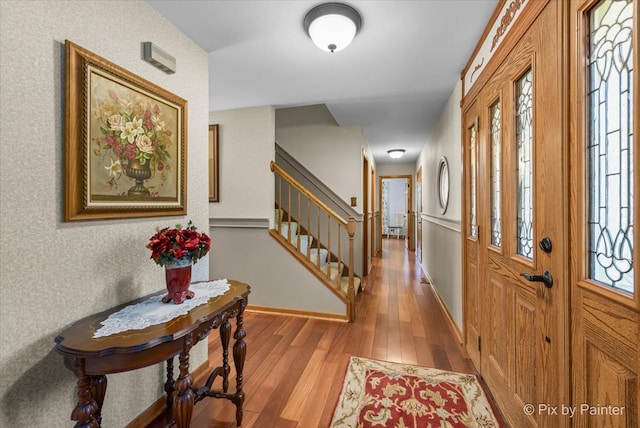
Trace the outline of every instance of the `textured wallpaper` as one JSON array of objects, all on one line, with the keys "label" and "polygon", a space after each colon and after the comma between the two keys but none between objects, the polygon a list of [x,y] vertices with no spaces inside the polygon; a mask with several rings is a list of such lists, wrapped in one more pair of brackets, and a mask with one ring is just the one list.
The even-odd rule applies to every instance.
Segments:
[{"label": "textured wallpaper", "polygon": [[[202,230],[208,231],[207,144],[208,108],[208,59],[206,53],[142,1],[4,1],[0,2],[0,146],[0,208],[0,329],[0,427],[71,427],[70,414],[76,402],[74,376],[62,365],[62,357],[53,350],[55,337],[66,325],[80,318],[161,289],[164,284],[164,271],[151,261],[145,244],[157,226],[170,226],[186,217],[108,220],[65,223],[63,217],[64,176],[64,43],[67,39],[187,100],[188,104],[188,217]],[[163,369],[152,367],[136,372],[110,376],[105,403],[103,427],[123,427],[162,395]],[[177,73],[168,75],[141,60],[141,44],[150,40],[177,58]],[[206,346],[199,345],[192,353],[192,367],[196,367],[206,360]],[[195,265],[194,279],[208,278],[208,258]]]}]

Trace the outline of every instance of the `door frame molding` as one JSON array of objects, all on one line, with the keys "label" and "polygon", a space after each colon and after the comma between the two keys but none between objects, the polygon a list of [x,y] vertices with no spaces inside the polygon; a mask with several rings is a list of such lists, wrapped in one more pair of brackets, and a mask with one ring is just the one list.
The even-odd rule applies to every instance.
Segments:
[{"label": "door frame molding", "polygon": [[413,220],[411,214],[413,207],[413,199],[412,195],[413,189],[413,175],[409,174],[405,174],[403,175],[382,175],[378,177],[378,212],[379,210],[378,226],[380,241],[380,248],[382,248],[382,183],[383,179],[403,178],[407,179],[408,190],[407,203],[407,230],[405,234],[408,240],[407,245],[409,251],[415,251],[415,248],[413,236]]},{"label": "door frame molding", "polygon": [[373,220],[369,218],[369,198],[369,160],[363,150],[362,163],[362,192],[363,196],[362,200],[363,214],[362,237],[362,271],[363,277],[367,276],[372,265],[373,254],[369,255],[369,239],[373,239],[373,237],[369,236],[370,232],[369,227],[369,222]]}]

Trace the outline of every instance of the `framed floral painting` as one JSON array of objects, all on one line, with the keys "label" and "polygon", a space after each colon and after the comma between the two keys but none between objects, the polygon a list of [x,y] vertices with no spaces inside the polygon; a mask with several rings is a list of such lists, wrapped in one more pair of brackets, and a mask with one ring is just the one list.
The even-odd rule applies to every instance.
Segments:
[{"label": "framed floral painting", "polygon": [[65,41],[66,58],[65,155],[65,221],[180,215],[186,215],[187,124],[186,119],[187,101],[70,42]]}]

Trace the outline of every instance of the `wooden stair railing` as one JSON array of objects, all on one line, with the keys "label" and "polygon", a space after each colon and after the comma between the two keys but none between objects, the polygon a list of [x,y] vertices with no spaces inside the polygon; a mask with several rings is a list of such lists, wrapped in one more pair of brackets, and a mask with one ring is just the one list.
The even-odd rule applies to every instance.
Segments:
[{"label": "wooden stair railing", "polygon": [[[345,220],[280,167],[272,161],[269,168],[275,173],[276,187],[276,227],[269,232],[335,294],[346,304],[348,322],[355,321],[355,307],[356,287],[360,287],[360,281],[354,274],[354,248],[355,220],[352,216]],[[346,258],[342,255],[346,248],[347,253]]]}]

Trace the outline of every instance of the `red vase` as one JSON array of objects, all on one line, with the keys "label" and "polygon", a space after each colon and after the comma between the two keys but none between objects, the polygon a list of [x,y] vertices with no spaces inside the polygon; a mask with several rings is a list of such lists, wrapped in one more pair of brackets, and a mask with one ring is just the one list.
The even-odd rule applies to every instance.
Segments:
[{"label": "red vase", "polygon": [[162,303],[167,303],[172,300],[173,300],[175,304],[182,304],[186,299],[190,299],[194,296],[194,292],[189,289],[191,281],[192,263],[191,258],[185,258],[165,263],[165,269],[166,285],[168,294],[162,298]]}]

